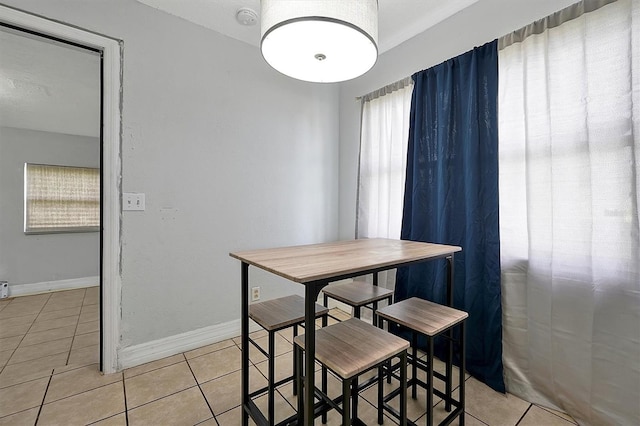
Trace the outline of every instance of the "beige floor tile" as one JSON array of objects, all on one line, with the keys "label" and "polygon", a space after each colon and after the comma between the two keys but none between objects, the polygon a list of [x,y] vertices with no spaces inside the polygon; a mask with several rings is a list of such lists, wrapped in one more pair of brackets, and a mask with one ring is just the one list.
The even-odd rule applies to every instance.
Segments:
[{"label": "beige floor tile", "polygon": [[[293,333],[293,327],[288,327],[284,329],[277,332],[277,334],[284,338],[285,339],[290,343],[292,343],[294,338]],[[301,334],[303,329],[300,328],[298,332]]]},{"label": "beige floor tile", "polygon": [[24,315],[16,316],[9,318],[2,319],[2,327],[11,327],[24,324],[30,324],[34,322],[38,314],[30,314]]},{"label": "beige floor tile", "polygon": [[[291,351],[275,358],[275,380],[276,382],[285,378],[292,376],[293,372],[293,352]],[[256,366],[265,377],[268,377],[268,363],[266,359],[265,361],[256,365]]]},{"label": "beige floor tile", "polygon": [[24,336],[31,327],[31,323],[24,323],[26,324],[21,324],[8,327],[4,326],[0,327],[0,338],[2,339],[12,337],[20,336],[20,337]]},{"label": "beige floor tile", "polygon": [[[241,404],[241,371],[236,371],[200,385],[205,396],[215,415],[220,414]],[[267,386],[267,381],[259,372],[255,367],[250,367],[250,391],[253,392],[263,387]]]},{"label": "beige floor tile", "polygon": [[33,325],[29,331],[32,332],[39,332],[73,325],[77,325],[78,317],[76,316],[71,316],[67,317],[59,318],[51,320],[36,320]]},{"label": "beige floor tile", "polygon": [[71,346],[72,351],[94,345],[99,345],[100,341],[100,331],[89,333],[75,336],[73,340],[72,347]]},{"label": "beige floor tile", "polygon": [[125,379],[170,365],[178,363],[184,361],[185,357],[181,354],[177,354],[169,357],[163,358],[159,360],[143,364],[135,367],[129,368],[124,370],[124,375]]},{"label": "beige floor tile", "polygon": [[100,306],[96,304],[91,304],[93,305],[83,305],[81,308],[81,314],[99,314],[100,310]]},{"label": "beige floor tile", "polygon": [[505,425],[515,425],[529,407],[530,403],[524,401],[510,394],[502,394],[494,391],[490,388],[472,377],[466,381],[466,411],[478,419],[485,423],[496,426]]},{"label": "beige floor tile", "polygon": [[197,424],[197,426],[219,426],[219,423],[212,417],[213,418],[209,419]]},{"label": "beige floor tile", "polygon": [[[407,390],[407,407],[408,419],[415,422],[419,418],[425,414],[427,410],[426,399],[426,390],[418,386],[417,389],[417,398],[413,399],[411,396],[411,391],[409,387]],[[370,403],[377,406],[377,400],[378,396],[376,383],[362,392],[362,396]],[[389,393],[398,387],[398,382],[394,380],[389,385],[385,379],[383,387],[385,395]],[[399,397],[395,397],[389,404],[394,408],[399,410]],[[436,405],[441,399],[434,395],[433,400],[433,404]],[[454,393],[454,397],[458,396]]]},{"label": "beige floor tile", "polygon": [[[274,341],[275,341],[276,355],[277,356],[284,354],[288,352],[292,352],[293,347],[291,343],[286,339],[280,335],[276,333]],[[249,357],[252,363],[257,364],[266,360],[267,359],[254,345],[250,343],[250,348]],[[264,336],[254,340],[261,348],[268,352],[268,336]]]},{"label": "beige floor tile", "polygon": [[45,303],[50,297],[52,293],[42,293],[40,294],[30,295],[18,296],[12,299],[12,304],[25,303]]},{"label": "beige floor tile", "polygon": [[20,344],[20,348],[24,347],[43,343],[66,338],[70,338],[74,335],[76,327],[74,324],[69,326],[37,332],[29,332],[25,335]]},{"label": "beige floor tile", "polygon": [[36,359],[31,361],[5,366],[0,375],[0,388],[4,388],[12,385],[50,376],[54,368],[65,365],[67,360],[68,354],[64,353]]},{"label": "beige floor tile", "polygon": [[[297,412],[280,393],[276,392],[274,396],[274,402],[275,414],[276,422],[279,422],[295,414]],[[268,398],[266,394],[254,400],[255,403],[260,410],[266,415],[268,412]]]},{"label": "beige floor tile", "polygon": [[[276,422],[282,421],[292,415],[296,412],[286,400],[278,393],[276,393],[274,403]],[[221,426],[237,426],[241,424],[241,409],[239,406],[216,417],[217,422]],[[263,396],[255,400],[255,402],[258,407],[266,416],[268,403],[267,397]],[[250,418],[249,425],[256,425]]]},{"label": "beige floor tile", "polygon": [[198,382],[203,383],[232,372],[240,370],[241,366],[241,351],[235,346],[233,346],[195,358],[187,360]]},{"label": "beige floor tile", "polygon": [[124,394],[122,382],[118,382],[89,391],[54,402],[43,405],[41,413],[39,417],[38,425],[56,425],[87,424],[111,417],[125,411]]},{"label": "beige floor tile", "polygon": [[42,357],[64,353],[68,353],[72,342],[72,338],[65,338],[63,339],[55,340],[28,346],[19,346],[15,351],[8,363],[10,365],[33,360]]},{"label": "beige floor tile", "polygon": [[49,403],[71,396],[75,395],[117,382],[122,380],[122,373],[116,373],[107,375],[103,375],[99,370],[98,363],[94,365],[83,367],[60,374],[56,374],[52,376],[45,398],[45,403]]},{"label": "beige floor tile", "polygon": [[[328,373],[327,390],[328,395],[332,398],[336,398],[342,394],[342,386],[341,381],[336,378],[332,373]],[[278,387],[278,391],[293,407],[297,407],[297,396],[293,394],[293,386],[291,382],[287,383]],[[321,372],[318,371],[315,373],[316,385],[319,389],[321,385]]]},{"label": "beige floor tile", "polygon": [[95,287],[91,287],[86,289],[85,295],[83,301],[83,306],[90,305],[95,305],[99,304],[100,300],[100,288],[101,287],[97,286]]},{"label": "beige floor tile", "polygon": [[82,324],[92,322],[99,322],[100,319],[99,312],[90,312],[88,313],[82,313],[79,318],[79,324]]},{"label": "beige floor tile", "polygon": [[223,341],[208,345],[200,348],[185,352],[185,358],[189,359],[209,353],[214,352],[218,350],[233,346],[235,345],[232,339],[228,339]]},{"label": "beige floor tile", "polygon": [[7,363],[13,354],[14,352],[14,350],[9,350],[5,351],[0,351],[0,368],[7,364]]},{"label": "beige floor tile", "polygon": [[0,417],[20,412],[31,408],[38,407],[42,402],[49,379],[44,378],[1,389],[0,390]]},{"label": "beige floor tile", "polygon": [[41,311],[43,307],[42,305],[20,304],[10,304],[3,309],[0,313],[0,319],[6,319],[15,317],[19,316],[32,315],[38,315]]},{"label": "beige floor tile", "polygon": [[[216,416],[217,423],[221,426],[236,426],[241,425],[241,409],[238,405],[238,407]],[[252,422],[249,423],[252,424]]]},{"label": "beige floor tile", "polygon": [[85,288],[77,288],[79,289],[64,290],[51,293],[51,298],[48,300],[65,300],[71,298],[78,298],[83,299],[85,294],[86,290]]},{"label": "beige floor tile", "polygon": [[[372,405],[361,397],[360,396],[358,404],[358,418],[367,425],[377,425],[377,408]],[[342,417],[337,411],[333,410],[328,413],[327,426],[342,426]],[[383,414],[383,425],[394,425],[399,423],[388,416]],[[317,418],[315,424],[320,424],[321,419]]]},{"label": "beige floor tile", "polygon": [[[445,410],[445,404],[442,400],[434,407],[433,424],[440,424],[450,413]],[[481,421],[467,413],[465,413],[465,424],[472,426],[483,426],[486,424]],[[426,414],[419,419],[418,418],[417,424],[426,423]],[[458,424],[458,417],[450,424]],[[457,397],[457,394],[454,396]]]},{"label": "beige floor tile", "polygon": [[127,405],[128,409],[134,408],[147,403],[181,391],[191,387],[196,386],[196,382],[186,361],[171,365],[136,376],[131,378],[125,379],[126,397]]},{"label": "beige floor tile", "polygon": [[0,426],[8,426],[35,425],[39,410],[39,406],[31,409],[19,412],[15,414],[0,418]]},{"label": "beige floor tile", "polygon": [[71,308],[63,309],[47,312],[43,312],[38,315],[36,321],[42,321],[51,320],[61,318],[73,316],[79,316],[81,307],[73,307]]},{"label": "beige floor tile", "polygon": [[98,331],[99,333],[100,329],[100,323],[99,319],[94,321],[90,321],[85,323],[82,323],[78,324],[76,331],[76,335],[86,334],[89,333]]},{"label": "beige floor tile", "polygon": [[1,339],[0,340],[0,351],[4,351],[13,350],[17,348],[23,339],[23,335],[18,335],[20,336],[9,337]]},{"label": "beige floor tile", "polygon": [[69,354],[68,365],[88,365],[100,362],[100,344],[85,347],[78,349],[71,350]]},{"label": "beige floor tile", "polygon": [[48,312],[82,306],[82,299],[68,299],[66,300],[61,300],[54,303],[48,303],[42,308],[42,312]]},{"label": "beige floor tile", "polygon": [[[250,335],[253,339],[257,339],[268,335],[267,331],[260,329],[260,330],[250,333]],[[242,337],[238,336],[232,339],[236,345],[240,346],[241,344],[241,338]]]},{"label": "beige floor tile", "polygon": [[577,424],[576,420],[572,418],[569,414],[550,408],[538,405],[537,407],[544,410],[549,412],[562,418],[565,420],[574,424]]},{"label": "beige floor tile", "polygon": [[526,414],[518,424],[518,426],[536,426],[540,425],[551,426],[570,426],[574,424],[573,422],[565,420],[563,418],[537,406],[532,405]]},{"label": "beige floor tile", "polygon": [[128,411],[129,426],[145,425],[194,425],[212,417],[212,414],[199,388],[195,387],[183,391],[138,407]]},{"label": "beige floor tile", "polygon": [[116,415],[97,422],[92,424],[92,426],[126,426],[127,424],[126,415],[125,413],[121,413]]}]

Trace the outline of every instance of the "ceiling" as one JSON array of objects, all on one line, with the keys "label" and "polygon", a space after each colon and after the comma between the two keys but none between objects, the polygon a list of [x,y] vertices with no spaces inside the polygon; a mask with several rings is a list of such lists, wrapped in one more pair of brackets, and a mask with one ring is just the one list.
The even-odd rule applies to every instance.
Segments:
[{"label": "ceiling", "polygon": [[[413,37],[479,0],[378,0],[379,6],[379,53],[384,52]],[[250,26],[243,26],[236,21],[236,13],[240,8],[247,7],[252,9],[260,16],[260,0],[190,0],[186,1],[170,0],[136,0],[141,3],[185,19],[202,26],[255,46],[259,46],[260,40],[260,25]]]},{"label": "ceiling", "polygon": [[0,126],[12,127],[58,133],[97,137],[100,131],[100,58],[97,53],[23,33],[0,27],[0,108]]}]

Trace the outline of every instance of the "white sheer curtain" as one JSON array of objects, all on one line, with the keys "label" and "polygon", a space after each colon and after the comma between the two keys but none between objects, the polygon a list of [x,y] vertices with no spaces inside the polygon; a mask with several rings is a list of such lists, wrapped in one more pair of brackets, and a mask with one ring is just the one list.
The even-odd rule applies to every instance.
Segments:
[{"label": "white sheer curtain", "polygon": [[554,406],[567,412],[582,424],[640,424],[640,300],[638,200],[640,189],[640,1],[620,0],[504,47],[499,53],[500,199],[504,361],[507,390],[529,401]]},{"label": "white sheer curtain", "polygon": [[[412,79],[408,78],[362,98],[361,138],[356,231],[356,238],[400,238],[402,217],[411,99],[413,84]],[[379,285],[393,289],[395,284],[395,270],[379,273]]]}]

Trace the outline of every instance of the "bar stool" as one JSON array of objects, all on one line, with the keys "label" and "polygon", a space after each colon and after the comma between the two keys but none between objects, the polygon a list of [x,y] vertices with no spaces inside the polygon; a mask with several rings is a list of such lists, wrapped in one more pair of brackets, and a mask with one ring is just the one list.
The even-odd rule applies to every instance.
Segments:
[{"label": "bar stool", "polygon": [[[322,408],[323,422],[326,422],[326,411],[332,407],[342,414],[342,426],[354,424],[365,424],[357,417],[358,399],[358,376],[374,368],[378,368],[378,385],[382,387],[382,365],[396,357],[400,357],[400,389],[404,390],[400,395],[400,416],[402,425],[406,425],[406,375],[407,349],[410,345],[407,341],[370,324],[355,318],[352,318],[315,331],[315,359],[323,366],[334,372],[342,381],[342,396],[333,401],[326,393],[326,389],[314,391],[328,407]],[[294,354],[298,372],[302,372],[304,344],[304,334],[294,338]],[[301,424],[301,417],[304,404],[302,391],[298,397],[298,408],[299,424]],[[302,388],[302,373],[296,377],[298,387]],[[382,417],[382,404],[379,400],[379,417]],[[341,400],[342,408],[337,403]]]},{"label": "bar stool", "polygon": [[[324,305],[328,307],[328,297],[344,303],[350,306],[354,309],[354,318],[361,318],[361,307],[370,308],[373,312],[373,324],[377,326],[377,319],[376,312],[378,308],[378,302],[386,299],[388,304],[392,304],[393,295],[393,291],[376,285],[372,285],[363,281],[353,281],[352,283],[336,284],[329,285],[323,289],[324,301]],[[372,307],[367,306],[372,304]]]},{"label": "bar stool", "polygon": [[[304,298],[296,295],[279,298],[249,305],[249,317],[268,332],[268,352],[263,349],[249,336],[249,341],[262,353],[268,358],[268,385],[251,393],[248,397],[252,398],[267,391],[268,395],[268,425],[275,425],[275,413],[274,394],[275,388],[294,379],[297,375],[295,358],[293,364],[293,374],[275,383],[275,333],[292,325],[294,338],[298,333],[298,326],[303,324],[305,319],[305,307]],[[315,312],[316,318],[321,317],[323,327],[327,325],[328,309],[315,303]],[[297,391],[295,379],[293,385],[294,396]]]},{"label": "bar stool", "polygon": [[[459,310],[414,297],[388,306],[378,310],[379,319],[408,328],[412,334],[412,350],[408,358],[413,374],[407,385],[412,387],[412,398],[416,399],[416,386],[419,385],[427,390],[427,425],[431,426],[433,422],[433,395],[435,394],[445,400],[446,411],[451,411],[451,405],[456,408],[440,424],[448,424],[459,415],[459,424],[464,426],[465,394],[465,380],[464,323],[469,314]],[[434,343],[434,337],[442,335],[447,338],[449,355],[446,364],[445,374],[433,371]],[[453,400],[452,389],[452,351],[454,342],[458,344],[460,360],[459,385],[459,400]],[[418,358],[417,351],[417,342],[418,334],[426,337],[428,346],[426,363]],[[396,389],[383,398],[382,406],[393,415],[398,416],[394,409],[385,403],[403,390]],[[444,381],[446,386],[444,393],[433,387],[434,377]],[[460,328],[459,338],[455,340],[451,337],[454,333],[449,333],[456,324]],[[427,373],[426,382],[421,381],[417,376],[418,367]]]}]

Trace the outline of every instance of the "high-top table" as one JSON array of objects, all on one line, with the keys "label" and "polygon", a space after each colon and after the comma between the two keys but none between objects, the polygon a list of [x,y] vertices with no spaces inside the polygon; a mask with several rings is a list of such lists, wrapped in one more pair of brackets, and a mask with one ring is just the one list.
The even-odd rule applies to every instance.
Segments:
[{"label": "high-top table", "polygon": [[304,381],[304,425],[314,425],[314,405],[315,321],[314,308],[320,290],[331,282],[339,280],[373,273],[375,283],[378,272],[436,259],[447,258],[447,303],[450,307],[453,301],[454,253],[461,251],[460,247],[446,245],[387,239],[362,239],[318,244],[234,252],[229,255],[241,261],[241,292],[242,400],[242,426],[248,425],[249,415],[260,426],[266,423],[265,418],[249,396],[249,264],[305,286],[305,369],[306,373]]}]

